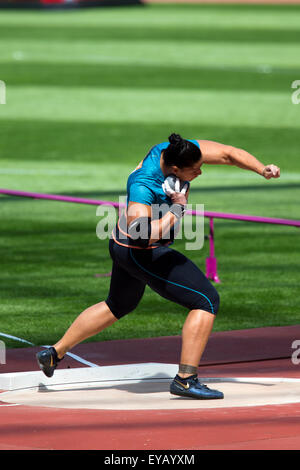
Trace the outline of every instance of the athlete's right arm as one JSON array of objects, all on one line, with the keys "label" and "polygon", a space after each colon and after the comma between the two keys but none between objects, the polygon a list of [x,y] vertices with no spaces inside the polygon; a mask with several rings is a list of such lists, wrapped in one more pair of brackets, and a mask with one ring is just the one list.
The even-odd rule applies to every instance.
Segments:
[{"label": "athlete's right arm", "polygon": [[[148,240],[148,244],[146,240],[142,240],[142,244],[148,246],[163,238],[164,234],[169,233],[171,228],[172,228],[178,219],[173,213],[169,211],[160,219],[152,220],[152,212],[151,205],[144,204],[130,201],[128,205],[127,214],[127,223],[129,236],[131,231],[135,230],[135,225],[140,221],[144,221],[144,223],[149,223]],[[176,202],[172,201],[174,203],[182,204],[186,204],[181,197],[179,202],[178,197],[175,197]]]}]

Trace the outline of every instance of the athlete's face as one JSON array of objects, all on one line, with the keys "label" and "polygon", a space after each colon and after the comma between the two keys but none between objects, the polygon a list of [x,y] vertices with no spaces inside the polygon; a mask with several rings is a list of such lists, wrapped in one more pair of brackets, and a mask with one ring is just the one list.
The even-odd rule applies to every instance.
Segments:
[{"label": "athlete's face", "polygon": [[192,165],[191,167],[186,167],[181,169],[175,166],[173,167],[174,169],[174,174],[183,181],[191,181],[202,174],[201,165],[202,167],[202,162],[200,161]]}]

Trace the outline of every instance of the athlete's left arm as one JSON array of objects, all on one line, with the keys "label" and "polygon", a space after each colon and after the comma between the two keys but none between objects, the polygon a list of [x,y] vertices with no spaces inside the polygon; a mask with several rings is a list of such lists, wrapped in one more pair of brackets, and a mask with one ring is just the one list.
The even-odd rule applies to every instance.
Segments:
[{"label": "athlete's left arm", "polygon": [[202,140],[198,140],[202,154],[202,159],[204,164],[222,164],[233,165],[243,169],[253,171],[261,175],[267,179],[280,177],[280,168],[272,164],[265,165],[252,155],[245,150],[211,141]]}]

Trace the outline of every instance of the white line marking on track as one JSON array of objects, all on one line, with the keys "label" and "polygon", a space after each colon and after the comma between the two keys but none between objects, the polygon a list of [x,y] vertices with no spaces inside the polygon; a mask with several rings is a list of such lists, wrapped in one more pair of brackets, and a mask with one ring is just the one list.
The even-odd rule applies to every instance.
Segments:
[{"label": "white line marking on track", "polygon": [[[86,360],[75,354],[71,353],[67,353],[65,354],[71,357],[75,360],[81,363],[91,367],[101,367],[98,365],[93,363]],[[32,346],[36,346],[31,342],[21,338],[11,335],[0,332],[0,336],[10,339],[28,344]],[[43,345],[39,347],[46,348],[50,347],[48,346],[43,346]]]},{"label": "white line marking on track", "polygon": [[16,404],[18,403],[14,404],[1,404],[0,402],[0,408],[3,407],[10,407],[17,406],[21,406],[21,404]]}]

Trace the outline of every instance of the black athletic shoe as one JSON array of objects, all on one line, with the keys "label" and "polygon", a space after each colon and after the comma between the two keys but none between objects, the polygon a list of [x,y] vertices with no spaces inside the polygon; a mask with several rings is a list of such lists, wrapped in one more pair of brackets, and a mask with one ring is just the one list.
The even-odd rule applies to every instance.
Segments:
[{"label": "black athletic shoe", "polygon": [[52,377],[60,359],[58,357],[55,348],[51,347],[47,349],[37,353],[36,356],[38,364],[40,368],[44,373],[47,377]]},{"label": "black athletic shoe", "polygon": [[170,394],[197,399],[223,399],[224,397],[223,393],[219,391],[210,389],[205,385],[200,383],[196,374],[185,379],[183,379],[177,375],[176,376],[170,386]]}]

